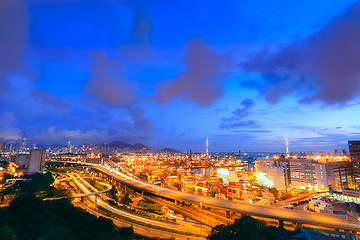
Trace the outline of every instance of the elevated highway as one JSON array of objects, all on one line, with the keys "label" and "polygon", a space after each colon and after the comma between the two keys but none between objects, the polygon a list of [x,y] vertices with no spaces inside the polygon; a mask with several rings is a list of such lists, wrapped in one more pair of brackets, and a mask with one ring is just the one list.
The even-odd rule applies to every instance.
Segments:
[{"label": "elevated highway", "polygon": [[[105,193],[111,190],[112,189],[112,185],[105,183],[100,182],[98,183],[106,187],[106,189],[101,190],[93,192],[89,192],[81,194],[78,194],[70,196],[64,196],[60,197],[48,198],[43,199],[43,200],[48,201],[57,200],[66,198],[70,199],[75,198],[79,198],[88,197]],[[56,182],[69,181],[69,180],[73,181],[79,178],[77,177],[66,177],[68,178],[63,178],[55,181],[58,181]]]},{"label": "elevated highway", "polygon": [[274,219],[282,221],[287,221],[302,224],[306,224],[325,227],[360,232],[360,223],[343,215],[317,213],[294,210],[264,206],[260,206],[236,202],[198,195],[183,192],[161,187],[144,182],[115,170],[110,171],[110,167],[81,162],[63,162],[68,163],[86,165],[124,184],[133,188],[159,196],[171,199],[194,203],[213,208],[223,209],[228,211],[271,219]]}]

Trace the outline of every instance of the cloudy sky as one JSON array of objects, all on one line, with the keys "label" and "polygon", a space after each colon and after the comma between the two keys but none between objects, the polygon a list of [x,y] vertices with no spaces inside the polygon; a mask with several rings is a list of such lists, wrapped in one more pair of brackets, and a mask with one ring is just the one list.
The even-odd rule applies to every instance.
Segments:
[{"label": "cloudy sky", "polygon": [[0,139],[7,142],[20,139],[25,132],[29,137],[29,143],[54,144],[71,140],[74,144],[120,140],[132,143],[141,142],[155,149],[170,147],[185,151],[189,149],[200,151],[205,149],[205,140],[208,136],[211,151],[257,150],[266,151],[285,150],[284,135],[287,134],[291,151],[305,151],[314,150],[331,151],[335,148],[347,148],[347,140],[360,139],[360,4],[353,0],[332,1],[314,0],[293,1],[285,0],[263,1],[258,0],[240,1],[193,1],[39,0],[0,0]]}]

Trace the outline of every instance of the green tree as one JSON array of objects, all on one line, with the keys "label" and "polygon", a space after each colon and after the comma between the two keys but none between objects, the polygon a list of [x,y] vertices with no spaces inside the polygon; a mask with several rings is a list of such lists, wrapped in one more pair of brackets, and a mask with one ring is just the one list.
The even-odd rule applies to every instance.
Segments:
[{"label": "green tree", "polygon": [[5,225],[0,228],[0,239],[3,240],[15,240],[17,237],[13,229],[12,229],[7,225]]},{"label": "green tree", "polygon": [[278,198],[279,193],[277,189],[273,187],[274,188],[269,188],[269,192],[273,194],[275,198],[275,199],[279,199]]},{"label": "green tree", "polygon": [[250,216],[245,216],[235,220],[233,224],[227,225],[223,225],[225,224],[215,226],[211,231],[211,232],[207,238],[209,240],[220,240],[224,239],[229,240],[268,240],[277,239],[279,236],[279,232],[277,228],[272,226],[267,226],[265,222],[260,220],[255,219]]},{"label": "green tree", "polygon": [[126,194],[121,198],[121,202],[126,205],[128,205],[133,202],[131,198],[130,198],[128,194]]},{"label": "green tree", "polygon": [[72,232],[67,229],[66,229],[63,227],[57,226],[59,227],[56,227],[52,230],[48,232],[38,239],[41,240],[73,240],[72,236],[71,238]]},{"label": "green tree", "polygon": [[11,179],[12,177],[12,175],[8,173],[4,173],[2,177],[2,180],[0,180],[0,184],[5,183],[7,179]]},{"label": "green tree", "polygon": [[143,200],[139,201],[137,205],[140,207],[144,208],[145,209],[150,212],[158,214],[163,214],[163,209],[161,205],[160,204],[149,201],[146,201]]},{"label": "green tree", "polygon": [[5,161],[0,161],[0,167],[2,167],[6,169],[9,165],[9,162]]},{"label": "green tree", "polygon": [[112,184],[112,189],[108,192],[105,194],[110,198],[116,200],[118,200],[118,192],[115,186],[113,185]]},{"label": "green tree", "polygon": [[23,189],[24,192],[29,193],[33,193],[42,191],[50,189],[50,185],[54,182],[54,179],[51,173],[49,172],[45,174],[37,173],[30,176],[28,177],[32,180],[26,184],[25,189]]}]

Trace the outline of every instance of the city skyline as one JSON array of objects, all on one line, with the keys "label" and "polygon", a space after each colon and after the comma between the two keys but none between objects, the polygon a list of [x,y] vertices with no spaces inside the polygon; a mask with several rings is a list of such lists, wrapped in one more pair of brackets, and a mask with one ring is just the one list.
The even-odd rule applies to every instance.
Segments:
[{"label": "city skyline", "polygon": [[329,151],[347,149],[347,141],[360,139],[358,119],[360,119],[359,78],[360,71],[359,50],[360,4],[356,1],[327,2],[319,1],[305,1],[295,4],[280,0],[267,3],[258,1],[246,2],[210,3],[206,1],[189,2],[92,1],[88,2],[75,0],[57,1],[37,0],[31,1],[15,0],[0,2],[0,32],[4,33],[0,39],[0,142],[21,141],[24,134],[28,134],[28,143],[51,144],[60,143],[65,145],[69,141],[74,144],[106,142],[117,140],[132,143],[142,143],[154,149],[169,147],[183,151],[205,151],[207,137],[209,141],[209,151],[231,151],[246,150],[285,151],[285,134],[288,138],[289,151]]}]

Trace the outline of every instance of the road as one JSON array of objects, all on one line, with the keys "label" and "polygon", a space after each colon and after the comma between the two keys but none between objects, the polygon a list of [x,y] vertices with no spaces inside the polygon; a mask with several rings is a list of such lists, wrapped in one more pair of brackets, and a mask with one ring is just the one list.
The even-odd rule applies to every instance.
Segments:
[{"label": "road", "polygon": [[272,192],[271,194],[268,190],[262,190],[262,199],[256,202],[255,201],[255,205],[270,205],[271,201],[272,201],[274,196],[273,196]]},{"label": "road", "polygon": [[[109,211],[122,216],[141,222],[151,225],[159,226],[165,228],[180,231],[186,232],[188,230],[182,226],[169,223],[166,223],[154,220],[129,213],[130,212],[123,211],[109,205],[101,200],[97,199],[97,205],[98,205]],[[81,188],[81,190],[87,193],[91,192],[83,185],[87,185],[88,187],[92,186],[81,178],[79,177],[78,177],[73,179],[73,180],[77,186]],[[94,199],[95,201],[95,197],[91,195],[90,198]]]},{"label": "road", "polygon": [[108,167],[101,166],[79,162],[79,164],[89,165],[98,170],[110,176],[119,181],[132,186],[140,190],[144,190],[153,194],[173,199],[182,200],[200,204],[200,201],[203,206],[207,206],[221,208],[227,210],[255,216],[293,222],[313,225],[326,227],[356,231],[360,231],[360,225],[358,221],[346,219],[346,216],[331,214],[323,214],[278,208],[263,206],[257,206],[252,204],[248,204],[198,195],[182,192],[153,185],[139,180],[124,174],[118,171],[114,170],[110,172]]},{"label": "road", "polygon": [[169,232],[144,226],[139,224],[134,223],[130,223],[124,220],[119,219],[110,217],[102,214],[92,209],[81,203],[76,203],[76,205],[84,209],[90,213],[97,216],[101,216],[112,220],[116,226],[121,227],[133,227],[135,233],[145,236],[153,238],[168,238],[175,237],[175,239],[180,240],[205,240],[205,238],[191,236],[175,233],[169,233]]},{"label": "road", "polygon": [[[99,190],[95,189],[95,192],[88,192],[83,194],[79,194],[70,196],[64,196],[60,197],[48,198],[43,199],[43,200],[48,201],[57,200],[65,198],[78,198],[87,197],[95,195],[97,195],[108,192],[109,191],[112,189],[112,185],[105,183],[99,182],[99,184],[101,184],[107,187],[107,188],[103,190]],[[71,177],[65,178],[58,180],[57,179],[58,182],[70,180],[74,181],[74,178],[78,178],[76,176],[75,177]]]}]

